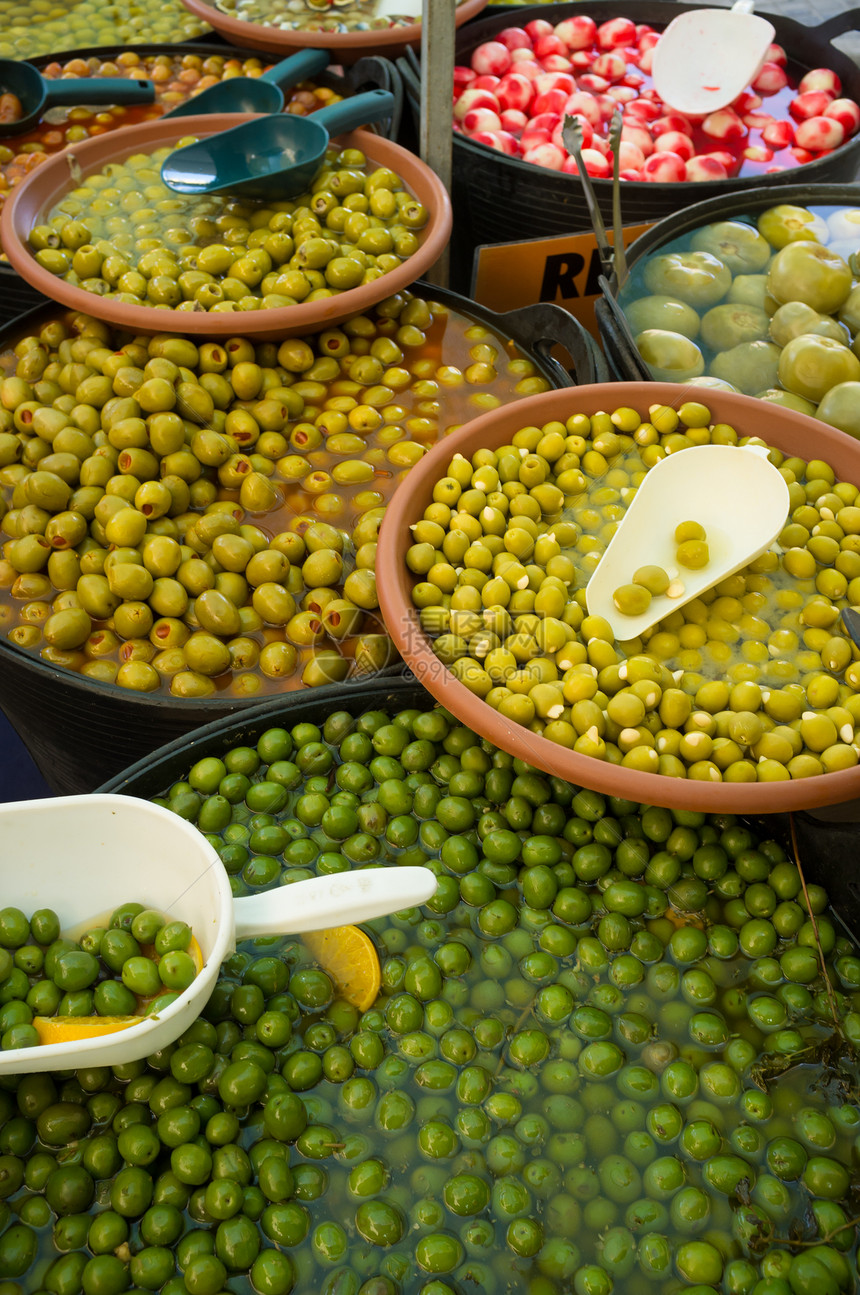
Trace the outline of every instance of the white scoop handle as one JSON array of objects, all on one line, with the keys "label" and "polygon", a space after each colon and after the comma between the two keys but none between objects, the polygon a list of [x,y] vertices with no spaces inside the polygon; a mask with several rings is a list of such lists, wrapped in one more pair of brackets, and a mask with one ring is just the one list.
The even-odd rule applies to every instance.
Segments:
[{"label": "white scoop handle", "polygon": [[307,879],[253,896],[234,899],[233,905],[236,940],[267,935],[298,934],[358,923],[423,904],[434,894],[437,886],[436,875],[428,868],[419,866],[389,867],[363,869]]}]

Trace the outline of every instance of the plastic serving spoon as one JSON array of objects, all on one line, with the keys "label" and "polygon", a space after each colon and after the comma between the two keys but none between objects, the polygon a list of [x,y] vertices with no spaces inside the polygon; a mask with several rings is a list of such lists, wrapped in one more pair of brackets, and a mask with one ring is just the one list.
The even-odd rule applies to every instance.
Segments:
[{"label": "plastic serving spoon", "polygon": [[390,115],[394,108],[394,97],[387,91],[378,88],[319,110],[310,117],[280,114],[257,118],[174,151],[162,163],[161,178],[175,192],[193,194],[239,193],[267,200],[287,199],[300,193],[310,185],[324,160],[331,134],[339,134]]},{"label": "plastic serving spoon", "polygon": [[256,78],[244,76],[226,80],[203,90],[197,95],[164,114],[166,118],[197,115],[203,113],[242,113],[269,114],[281,112],[285,104],[284,90],[322,71],[328,66],[330,57],[328,51],[308,49],[297,52],[273,66]]},{"label": "plastic serving spoon", "polygon": [[[789,490],[784,478],[768,459],[766,447],[710,445],[687,448],[665,458],[648,471],[585,589],[588,613],[605,617],[619,641],[634,639],[670,613],[749,563],[768,549],[785,524],[789,506]],[[635,571],[644,565],[660,565],[680,589],[677,596],[655,595],[646,611],[639,615],[624,615],[615,608],[612,595],[619,586],[630,583]],[[680,521],[698,521],[706,531],[710,560],[704,568],[695,571],[678,566],[673,532]]]},{"label": "plastic serving spoon", "polygon": [[771,23],[753,13],[753,0],[740,0],[730,9],[699,9],[681,14],[668,24],[654,50],[652,73],[654,86],[664,103],[677,111],[694,115],[705,115],[728,105],[751,83],[760,67],[776,32]]},{"label": "plastic serving spoon", "polygon": [[261,935],[295,934],[357,923],[424,903],[436,891],[436,876],[427,868],[410,866],[369,868],[304,880],[250,897],[233,899],[227,874],[217,854],[197,828],[162,807],[130,796],[98,794],[0,805],[0,836],[3,864],[2,903],[30,914],[41,907],[55,909],[65,933],[100,924],[117,905],[135,900],[189,924],[203,954],[204,966],[188,988],[162,1012],[118,1031],[93,1038],[0,1051],[0,1074],[104,1065],[146,1057],[176,1039],[198,1015],[210,997],[222,963],[238,940]]},{"label": "plastic serving spoon", "polygon": [[153,81],[121,78],[83,78],[47,80],[31,64],[7,59],[0,59],[0,95],[12,94],[20,101],[22,115],[16,120],[3,122],[0,129],[5,136],[22,133],[35,127],[44,111],[52,106],[89,104],[96,105],[128,105],[153,103],[156,96]]}]

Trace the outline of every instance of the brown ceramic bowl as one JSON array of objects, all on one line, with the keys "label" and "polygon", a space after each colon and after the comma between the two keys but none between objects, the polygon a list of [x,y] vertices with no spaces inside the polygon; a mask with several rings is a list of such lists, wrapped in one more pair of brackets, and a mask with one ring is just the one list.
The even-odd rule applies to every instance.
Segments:
[{"label": "brown ceramic bowl", "polygon": [[693,394],[710,408],[713,420],[731,423],[740,434],[763,436],[770,445],[792,455],[821,458],[831,465],[839,478],[860,485],[860,442],[811,418],[771,404],[763,417],[761,402],[751,397],[714,390],[692,389],[669,383],[632,382],[586,386],[541,394],[512,406],[499,408],[476,419],[433,447],[402,483],[389,504],[377,544],[377,579],[381,609],[389,634],[417,678],[462,723],[515,756],[569,782],[640,803],[711,812],[752,813],[780,812],[848,801],[860,795],[860,768],[783,782],[714,784],[629,770],[563,748],[502,717],[455,678],[435,655],[410,599],[415,577],[406,569],[405,554],[411,542],[410,525],[418,521],[431,500],[434,485],[457,452],[470,459],[477,450],[507,444],[518,428],[629,405],[645,415],[653,403],[678,404]]},{"label": "brown ceramic bowl", "polygon": [[[204,137],[248,121],[243,114],[211,114],[174,119],[164,118],[94,138],[48,159],[12,192],[3,209],[0,230],[3,248],[15,270],[34,288],[52,300],[135,333],[174,332],[201,338],[223,338],[237,333],[260,340],[278,340],[324,329],[360,313],[411,284],[438,259],[450,236],[453,215],[446,189],[428,166],[404,148],[364,129],[339,137],[340,146],[361,149],[374,164],[392,168],[430,213],[429,222],[419,233],[420,247],[397,268],[374,281],[324,299],[284,308],[243,312],[176,311],[127,304],[110,297],[101,297],[66,282],[39,266],[27,245],[28,234],[81,178],[134,154],[153,150],[189,135]],[[70,173],[72,158],[79,169],[74,180]]]},{"label": "brown ceramic bowl", "polygon": [[[302,47],[330,49],[334,61],[347,66],[367,54],[379,54],[392,59],[402,55],[408,47],[417,47],[421,38],[421,22],[381,30],[329,33],[313,31],[283,31],[272,26],[243,21],[222,12],[207,0],[181,0],[188,10],[213,28],[228,42],[284,56]],[[459,27],[484,9],[489,0],[464,0],[454,11],[454,23]]]}]

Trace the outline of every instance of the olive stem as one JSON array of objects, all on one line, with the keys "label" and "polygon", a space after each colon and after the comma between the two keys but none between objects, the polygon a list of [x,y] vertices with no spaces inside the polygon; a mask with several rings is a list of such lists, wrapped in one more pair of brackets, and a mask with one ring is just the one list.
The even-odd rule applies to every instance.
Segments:
[{"label": "olive stem", "polygon": [[860,1222],[860,1215],[849,1219],[826,1233],[822,1237],[818,1237],[807,1240],[786,1239],[784,1243],[793,1249],[806,1248],[830,1244],[833,1238],[847,1229],[856,1227]]},{"label": "olive stem", "polygon": [[790,811],[789,821],[794,861],[797,867],[805,901],[825,982],[828,1001],[836,1030],[841,1032],[840,1021],[821,943],[816,918],[810,903],[806,881],[800,859],[794,816]]},{"label": "olive stem", "polygon": [[[523,1010],[520,1015],[514,1023],[511,1031],[511,1035],[516,1034],[531,1014],[534,1006],[535,998],[533,998]],[[504,1057],[501,1056],[495,1072],[496,1076],[499,1074],[504,1065]]]}]

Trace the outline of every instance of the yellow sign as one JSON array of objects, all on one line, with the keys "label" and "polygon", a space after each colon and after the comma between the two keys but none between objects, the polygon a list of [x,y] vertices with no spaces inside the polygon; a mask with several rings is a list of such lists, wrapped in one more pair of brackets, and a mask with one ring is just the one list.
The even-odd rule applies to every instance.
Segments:
[{"label": "yellow sign", "polygon": [[[538,302],[554,302],[568,309],[593,335],[597,336],[593,305],[600,294],[598,279],[603,270],[593,231],[574,235],[481,246],[476,251],[473,272],[472,297],[492,310],[503,312]],[[651,224],[639,224],[624,228],[625,247],[649,228]],[[613,243],[612,231],[607,231],[608,242]]]}]

